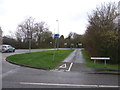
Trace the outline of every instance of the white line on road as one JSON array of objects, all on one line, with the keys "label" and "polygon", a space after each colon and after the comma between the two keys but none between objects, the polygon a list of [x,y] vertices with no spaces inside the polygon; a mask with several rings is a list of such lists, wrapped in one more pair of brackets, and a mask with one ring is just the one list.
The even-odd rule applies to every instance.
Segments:
[{"label": "white line on road", "polygon": [[105,87],[110,88],[108,87],[112,88],[110,87],[116,88],[120,87],[120,86],[110,85],[86,85],[72,84],[61,84],[47,83],[34,83],[24,82],[20,82],[20,84],[29,85],[44,85],[57,86],[64,86],[77,87]]},{"label": "white line on road", "polygon": [[59,67],[60,68],[66,68],[66,64],[64,64]]},{"label": "white line on road", "polygon": [[99,87],[103,87],[110,88],[115,88],[120,87],[120,86],[108,85],[99,85]]},{"label": "white line on road", "polygon": [[2,74],[2,77],[9,76],[7,75],[12,74],[18,71],[20,68],[17,68],[13,69],[9,71]]},{"label": "white line on road", "polygon": [[69,69],[66,71],[70,71],[72,67],[73,63],[71,63]]}]

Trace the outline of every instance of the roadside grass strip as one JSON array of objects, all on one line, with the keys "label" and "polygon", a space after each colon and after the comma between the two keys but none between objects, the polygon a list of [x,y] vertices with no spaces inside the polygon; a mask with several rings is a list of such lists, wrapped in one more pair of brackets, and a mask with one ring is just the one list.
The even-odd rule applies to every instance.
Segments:
[{"label": "roadside grass strip", "polygon": [[31,53],[19,54],[13,55],[6,58],[7,60],[8,61],[13,62],[13,63],[22,65],[26,66],[30,66],[32,67],[45,69],[49,70],[53,69],[62,61],[74,50],[51,50],[49,51],[35,52]]},{"label": "roadside grass strip", "polygon": [[105,67],[104,63],[96,62],[98,63],[94,64],[93,60],[90,60],[90,56],[88,55],[87,50],[86,52],[83,48],[82,50],[82,54],[86,62],[86,65],[91,68],[100,68],[113,69],[119,69],[119,67],[116,63],[116,65],[112,64],[114,65],[110,64],[106,64],[106,65]]}]

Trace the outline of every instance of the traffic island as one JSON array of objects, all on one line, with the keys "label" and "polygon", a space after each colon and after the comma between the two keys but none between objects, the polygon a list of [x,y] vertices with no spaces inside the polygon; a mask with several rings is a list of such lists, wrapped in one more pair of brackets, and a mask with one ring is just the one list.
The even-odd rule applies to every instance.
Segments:
[{"label": "traffic island", "polygon": [[52,50],[48,51],[36,52],[21,54],[18,54],[7,57],[6,60],[11,63],[14,64],[22,66],[23,66],[39,69],[50,70],[55,68],[58,64],[64,60],[73,50]]}]

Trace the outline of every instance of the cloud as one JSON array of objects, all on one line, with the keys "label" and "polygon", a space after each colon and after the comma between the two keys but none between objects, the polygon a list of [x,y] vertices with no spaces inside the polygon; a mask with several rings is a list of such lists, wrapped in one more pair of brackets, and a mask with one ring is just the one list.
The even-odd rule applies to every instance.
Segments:
[{"label": "cloud", "polygon": [[1,26],[3,30],[5,35],[8,34],[8,31],[11,30],[15,31],[18,24],[22,22],[23,22],[26,17],[31,16],[37,21],[45,21],[50,26],[50,30],[54,32],[54,30],[57,30],[57,25],[56,20],[58,19],[59,21],[60,27],[60,33],[66,35],[71,31],[73,31],[80,34],[83,34],[86,28],[87,20],[87,14],[91,12],[92,10],[96,8],[96,6],[101,4],[101,2],[116,1],[118,0],[82,0],[0,0],[0,26]]}]

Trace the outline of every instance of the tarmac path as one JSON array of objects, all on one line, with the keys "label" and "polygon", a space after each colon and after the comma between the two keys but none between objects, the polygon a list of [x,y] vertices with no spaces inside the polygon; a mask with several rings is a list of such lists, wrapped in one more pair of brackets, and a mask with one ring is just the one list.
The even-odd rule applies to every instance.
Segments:
[{"label": "tarmac path", "polygon": [[67,71],[80,72],[91,72],[91,69],[86,66],[85,60],[82,55],[81,49],[75,49],[62,63],[57,66],[55,70],[62,71]]}]

